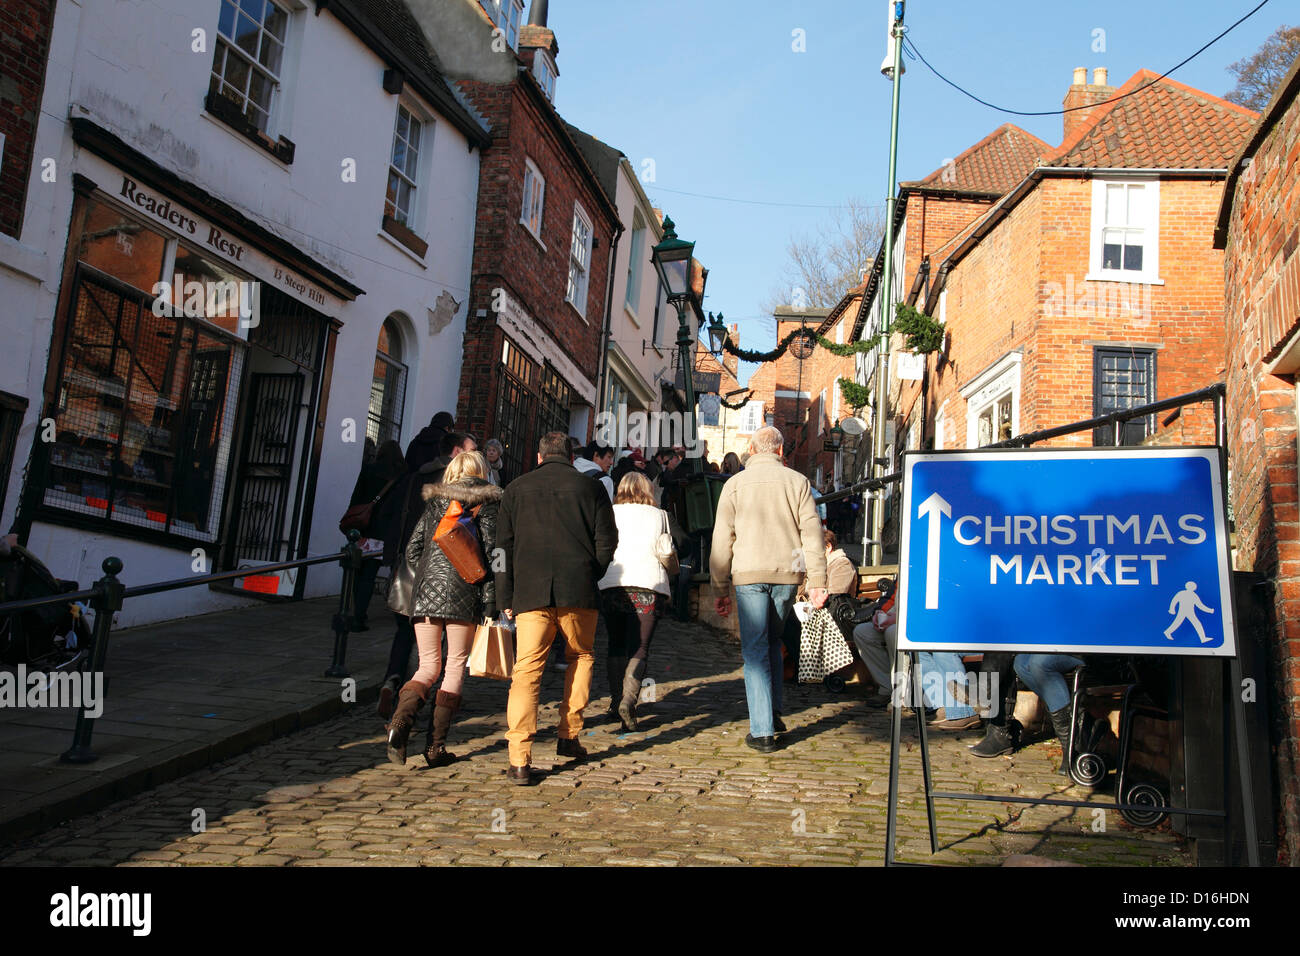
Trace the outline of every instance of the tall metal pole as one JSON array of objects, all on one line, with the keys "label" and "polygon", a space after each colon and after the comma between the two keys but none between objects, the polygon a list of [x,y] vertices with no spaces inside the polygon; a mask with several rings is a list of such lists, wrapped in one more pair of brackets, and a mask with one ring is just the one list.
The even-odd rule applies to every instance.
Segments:
[{"label": "tall metal pole", "polygon": [[695,443],[698,441],[698,427],[696,419],[695,396],[693,373],[695,343],[686,313],[689,303],[684,296],[675,303],[678,312],[679,324],[678,345],[681,358],[687,407],[687,416],[683,423],[685,429],[689,422],[690,434],[686,436],[688,453],[692,462],[692,471],[697,474],[703,472],[703,463],[700,455],[691,453],[697,450]]},{"label": "tall metal pole", "polygon": [[[895,195],[900,95],[902,67],[902,43],[905,2],[900,0],[894,4],[894,21],[891,33],[893,38],[892,105],[888,182],[881,291],[881,343],[876,375],[876,388],[873,427],[873,451],[872,474],[879,478],[887,472],[881,463],[885,450],[885,423],[888,401],[888,385],[889,331],[892,325],[892,297]],[[882,498],[884,491],[882,487],[876,491],[872,506],[871,545],[872,565],[882,564],[883,513]]]}]

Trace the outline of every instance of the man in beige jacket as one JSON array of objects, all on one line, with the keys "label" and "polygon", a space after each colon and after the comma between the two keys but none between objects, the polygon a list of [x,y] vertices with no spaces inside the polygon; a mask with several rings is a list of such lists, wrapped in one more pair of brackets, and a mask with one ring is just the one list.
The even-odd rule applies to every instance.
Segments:
[{"label": "man in beige jacket", "polygon": [[735,585],[750,727],[745,743],[764,754],[776,750],[775,733],[785,729],[779,718],[782,702],[782,632],[801,582],[806,585],[812,605],[822,607],[827,599],[826,559],[821,525],[808,479],[785,466],[781,456],[784,438],[779,430],[771,425],[758,430],[751,439],[751,453],[744,470],[728,479],[722,489],[714,529],[709,563],[717,613],[725,618],[731,611],[730,586]]}]

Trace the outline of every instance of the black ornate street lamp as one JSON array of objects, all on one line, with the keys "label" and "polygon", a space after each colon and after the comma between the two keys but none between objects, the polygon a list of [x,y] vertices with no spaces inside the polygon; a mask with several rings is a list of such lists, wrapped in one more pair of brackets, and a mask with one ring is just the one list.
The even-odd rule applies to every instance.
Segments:
[{"label": "black ornate street lamp", "polygon": [[718,313],[715,317],[711,312],[708,330],[712,355],[718,355],[722,351],[727,341],[729,333],[722,313]]},{"label": "black ornate street lamp", "polygon": [[[664,237],[652,250],[652,261],[667,292],[667,301],[676,308],[679,320],[678,349],[680,355],[691,433],[687,438],[687,448],[693,448],[698,429],[696,418],[695,395],[693,376],[695,334],[686,313],[691,302],[692,292],[691,286],[694,243],[680,239],[675,232],[675,225],[670,218],[663,219]],[[703,465],[699,455],[691,455],[692,469],[695,473],[702,473]]]}]

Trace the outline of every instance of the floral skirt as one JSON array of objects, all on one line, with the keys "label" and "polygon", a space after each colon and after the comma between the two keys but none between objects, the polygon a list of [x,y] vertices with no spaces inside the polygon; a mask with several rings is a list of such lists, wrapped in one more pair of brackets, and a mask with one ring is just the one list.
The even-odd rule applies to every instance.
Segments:
[{"label": "floral skirt", "polygon": [[654,590],[632,587],[612,587],[601,591],[603,611],[607,614],[635,614],[639,616],[660,616],[666,611],[667,601],[664,595]]}]

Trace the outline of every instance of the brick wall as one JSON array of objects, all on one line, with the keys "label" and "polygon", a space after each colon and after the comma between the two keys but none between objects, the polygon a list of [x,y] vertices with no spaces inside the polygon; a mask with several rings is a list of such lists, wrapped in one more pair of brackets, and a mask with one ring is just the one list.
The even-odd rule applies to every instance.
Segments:
[{"label": "brick wall", "polygon": [[1297,504],[1297,400],[1295,375],[1270,375],[1263,366],[1300,317],[1296,297],[1281,296],[1286,303],[1281,323],[1267,313],[1300,272],[1300,255],[1296,254],[1300,231],[1295,212],[1300,201],[1300,102],[1298,98],[1284,111],[1255,154],[1250,169],[1238,180],[1225,255],[1227,331],[1228,430],[1238,569],[1258,572],[1271,582],[1273,730],[1279,808],[1283,830],[1279,842],[1292,864],[1300,863],[1300,508]]},{"label": "brick wall", "polygon": [[[938,363],[934,376],[934,409],[943,403],[950,430],[945,445],[967,445],[967,408],[959,390],[1013,349],[1024,350],[1017,431],[1021,433],[1086,419],[1094,415],[1093,374],[1095,346],[1155,348],[1157,400],[1199,389],[1224,379],[1223,342],[1222,254],[1212,248],[1211,238],[1222,186],[1220,181],[1164,180],[1160,187],[1159,263],[1162,286],[1088,281],[1092,186],[1089,180],[1048,178],[1042,182],[948,275],[946,312],[950,343],[946,361]],[[1209,406],[1188,407],[1168,428],[1176,429],[1179,443],[1213,442],[1213,412]],[[1054,441],[1063,445],[1091,445],[1091,433],[1081,433]]]},{"label": "brick wall", "polygon": [[[522,77],[505,87],[466,81],[459,85],[487,121],[494,139],[481,158],[472,282],[457,419],[483,439],[496,433],[495,408],[503,336],[491,311],[495,289],[502,288],[538,322],[574,365],[596,380],[610,260],[617,221],[587,169],[575,156],[551,106],[531,87],[532,77]],[[566,300],[575,201],[580,204],[592,226],[594,239],[589,266],[585,315]],[[526,163],[530,158],[545,179],[541,242],[520,222]],[[476,318],[479,310],[486,310],[487,318]]]},{"label": "brick wall", "polygon": [[4,135],[3,162],[0,166],[0,231],[15,238],[20,237],[28,181],[32,169],[35,134],[43,90],[54,7],[54,0],[0,0],[0,134]]}]

